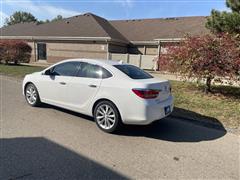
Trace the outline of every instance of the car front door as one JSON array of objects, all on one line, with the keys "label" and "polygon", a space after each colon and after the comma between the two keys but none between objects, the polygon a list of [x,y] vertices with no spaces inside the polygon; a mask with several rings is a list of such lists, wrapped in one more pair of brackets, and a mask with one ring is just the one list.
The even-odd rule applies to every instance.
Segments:
[{"label": "car front door", "polygon": [[78,111],[84,113],[88,111],[88,106],[91,101],[92,101],[100,87],[102,79],[101,74],[101,68],[100,66],[84,62],[80,62],[80,64],[77,76],[77,77],[70,78],[68,82],[69,86],[67,86],[66,100],[66,105],[70,108]]},{"label": "car front door", "polygon": [[39,92],[41,92],[40,95],[42,101],[45,102],[56,105],[64,106],[66,99],[66,93],[69,88],[69,84],[68,83],[70,79],[75,77],[77,74],[79,66],[79,62],[71,61],[73,62],[67,62],[59,64],[49,69],[48,74],[46,71],[43,75],[39,81],[38,86]]}]

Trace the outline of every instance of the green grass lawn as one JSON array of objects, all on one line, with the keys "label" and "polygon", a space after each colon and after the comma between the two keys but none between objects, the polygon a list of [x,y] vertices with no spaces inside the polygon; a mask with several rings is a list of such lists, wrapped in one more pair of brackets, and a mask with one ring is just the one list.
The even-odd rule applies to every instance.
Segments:
[{"label": "green grass lawn", "polygon": [[44,69],[43,67],[28,66],[22,65],[8,65],[0,64],[0,74],[8,75],[13,76],[19,77],[23,77],[27,74],[34,72],[40,71]]},{"label": "green grass lawn", "polygon": [[[197,119],[211,121],[220,124],[222,124],[227,127],[234,128],[238,128],[240,125],[240,88],[228,86],[213,86],[213,93],[209,94],[205,94],[203,91],[203,86],[199,86],[195,83],[174,81],[171,81],[172,86],[172,90],[175,100],[175,110],[173,114],[174,115],[185,117],[192,119]],[[0,64],[0,74],[2,74],[19,77],[23,77],[27,74],[45,69],[42,67],[38,67],[19,65],[6,65]]]},{"label": "green grass lawn", "polygon": [[199,87],[196,83],[183,82],[175,81],[171,81],[173,92],[175,99],[175,110],[174,115],[185,117],[190,117],[194,119],[197,119],[211,121],[217,123],[221,123],[225,126],[231,128],[238,128],[240,125],[240,87],[222,86],[213,86],[213,93],[209,94],[205,94],[203,91],[204,87],[200,85]]}]

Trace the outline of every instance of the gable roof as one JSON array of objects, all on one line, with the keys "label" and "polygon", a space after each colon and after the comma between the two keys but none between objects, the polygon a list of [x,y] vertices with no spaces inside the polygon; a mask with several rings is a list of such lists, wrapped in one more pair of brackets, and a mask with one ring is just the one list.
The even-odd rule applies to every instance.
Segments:
[{"label": "gable roof", "polygon": [[201,16],[198,16],[194,17],[190,17],[168,18],[148,19],[126,20],[118,20],[110,21],[111,24],[122,34],[129,40],[132,41],[150,41],[156,39],[163,39],[180,38],[184,38],[185,34],[194,35],[202,35],[207,34],[209,33],[208,29],[205,28],[206,18],[206,17]]},{"label": "gable roof", "polygon": [[206,18],[202,16],[190,17],[169,18],[147,19],[125,20],[115,20],[109,21],[103,18],[96,15],[89,13],[84,14],[75,16],[52,22],[41,24],[33,23],[21,23],[1,28],[1,36],[12,36],[19,37],[23,36],[34,37],[37,39],[37,37],[43,38],[46,37],[54,37],[51,39],[64,39],[65,37],[72,38],[78,38],[95,40],[95,39],[115,41],[127,44],[131,41],[153,41],[157,39],[162,39],[183,38],[186,34],[193,35],[201,35],[208,34],[209,30],[205,28]]},{"label": "gable roof", "polygon": [[42,24],[32,23],[21,23],[1,28],[1,32],[2,36],[48,36],[55,37],[53,36],[60,37],[79,37],[104,38],[108,39],[121,41],[126,43],[129,41],[124,37],[105,19],[90,13],[86,13],[86,14],[75,16],[61,20],[56,21]]}]

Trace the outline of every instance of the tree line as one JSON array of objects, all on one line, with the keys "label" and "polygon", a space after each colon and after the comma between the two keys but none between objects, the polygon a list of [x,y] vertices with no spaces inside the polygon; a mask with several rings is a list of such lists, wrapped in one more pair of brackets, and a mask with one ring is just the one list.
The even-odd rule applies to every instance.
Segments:
[{"label": "tree line", "polygon": [[18,11],[17,11],[13,13],[10,17],[5,19],[5,21],[4,25],[6,26],[13,25],[18,23],[29,22],[35,22],[39,24],[48,23],[48,22],[52,22],[63,19],[63,16],[62,15],[58,15],[54,18],[51,20],[48,19],[44,20],[38,20],[35,16],[28,12]]}]

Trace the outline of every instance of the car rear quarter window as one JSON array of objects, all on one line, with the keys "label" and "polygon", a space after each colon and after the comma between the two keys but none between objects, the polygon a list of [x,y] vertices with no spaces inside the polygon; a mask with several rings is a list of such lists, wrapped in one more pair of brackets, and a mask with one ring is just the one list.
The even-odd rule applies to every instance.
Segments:
[{"label": "car rear quarter window", "polygon": [[149,79],[154,77],[152,76],[148,73],[137,67],[132,65],[124,64],[126,65],[114,65],[115,69],[116,68],[128,76],[133,79]]}]

